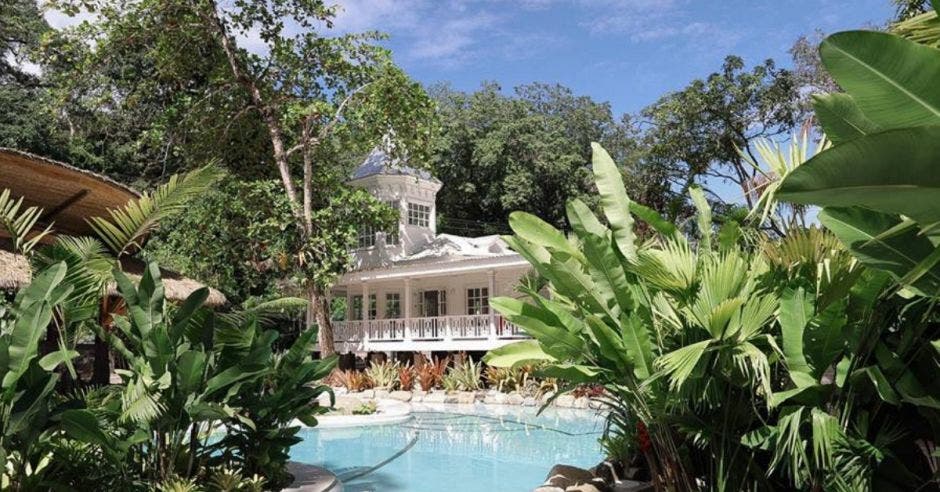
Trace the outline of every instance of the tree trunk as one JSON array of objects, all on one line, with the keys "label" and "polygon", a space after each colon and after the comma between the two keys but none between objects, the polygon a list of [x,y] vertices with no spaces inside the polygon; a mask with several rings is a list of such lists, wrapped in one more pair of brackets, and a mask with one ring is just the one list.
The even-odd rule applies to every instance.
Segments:
[{"label": "tree trunk", "polygon": [[330,320],[330,312],[326,296],[317,287],[310,287],[307,292],[309,304],[306,313],[306,323],[308,327],[314,325],[318,326],[318,340],[321,358],[324,358],[335,353],[333,329]]},{"label": "tree trunk", "polygon": [[[93,372],[91,380],[91,384],[97,386],[102,386],[110,384],[111,363],[110,348],[107,342],[102,338],[96,334],[94,344],[94,355]],[[112,309],[120,309],[122,304],[112,305],[110,296],[106,295],[102,299],[99,306],[99,317],[98,322],[102,332],[106,332],[110,331],[112,324]]]}]

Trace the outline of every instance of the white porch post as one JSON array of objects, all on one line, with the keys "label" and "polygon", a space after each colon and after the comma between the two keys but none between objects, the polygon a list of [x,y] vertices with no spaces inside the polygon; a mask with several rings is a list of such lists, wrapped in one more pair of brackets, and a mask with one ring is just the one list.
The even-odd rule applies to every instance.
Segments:
[{"label": "white porch post", "polygon": [[411,307],[412,302],[411,283],[411,278],[404,278],[404,292],[402,301],[404,305],[404,336],[405,340],[411,340],[412,336],[411,331]]},{"label": "white porch post", "polygon": [[362,285],[362,319],[361,323],[363,334],[362,332],[362,337],[365,346],[364,349],[368,350],[369,335],[370,319],[369,313],[370,309],[369,290],[368,284],[364,282]]},{"label": "white porch post", "polygon": [[[494,341],[497,337],[497,321],[495,311],[489,306],[486,307],[489,314],[489,323],[490,329],[489,338]],[[496,272],[492,269],[488,271],[488,297],[487,302],[496,296],[496,283],[495,278]]]}]

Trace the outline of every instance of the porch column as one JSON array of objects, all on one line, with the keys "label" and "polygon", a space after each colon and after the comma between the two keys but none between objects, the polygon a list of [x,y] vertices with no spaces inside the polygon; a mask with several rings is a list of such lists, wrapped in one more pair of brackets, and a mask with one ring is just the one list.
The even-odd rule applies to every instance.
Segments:
[{"label": "porch column", "polygon": [[[494,341],[497,337],[497,320],[495,311],[489,306],[486,307],[489,314],[489,321],[490,329],[489,338]],[[488,291],[487,302],[496,296],[496,283],[495,278],[496,272],[492,269],[488,271]]]},{"label": "porch column", "polygon": [[369,292],[369,288],[368,284],[364,282],[362,285],[362,320],[361,324],[362,328],[362,338],[364,342],[364,349],[368,351],[368,345],[370,330],[370,318],[369,313],[370,309]]},{"label": "porch column", "polygon": [[404,336],[405,340],[409,340],[412,338],[411,331],[411,309],[412,305],[411,280],[410,278],[404,278],[404,290],[402,302],[404,305],[403,317],[404,315]]}]

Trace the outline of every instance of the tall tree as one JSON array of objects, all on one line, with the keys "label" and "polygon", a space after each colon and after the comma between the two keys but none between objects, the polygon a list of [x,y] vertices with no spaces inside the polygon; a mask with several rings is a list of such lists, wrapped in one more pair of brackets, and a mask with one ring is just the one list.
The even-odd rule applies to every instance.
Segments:
[{"label": "tall tree", "polygon": [[590,177],[590,142],[599,140],[615,151],[617,157],[626,165],[635,160],[636,148],[635,130],[628,120],[618,121],[613,117],[609,104],[597,102],[588,97],[575,95],[570,89],[559,85],[533,84],[520,86],[507,96],[496,83],[487,83],[473,93],[455,91],[446,86],[436,86],[430,91],[438,103],[443,129],[435,147],[435,172],[444,184],[438,195],[438,207],[442,231],[471,234],[504,232],[508,214],[514,210],[525,210],[561,227],[565,223],[564,204],[568,198],[586,195],[592,188]]},{"label": "tall tree", "polygon": [[[785,134],[801,123],[805,113],[800,103],[797,85],[791,71],[779,69],[771,59],[747,71],[741,57],[728,56],[721,69],[704,79],[694,80],[684,89],[666,95],[642,111],[641,115],[644,120],[648,165],[661,171],[682,197],[691,185],[704,179],[721,179],[735,184],[741,191],[741,197],[749,207],[753,205],[755,176],[759,173],[744,161],[738,149],[751,153],[750,143],[757,138],[771,138]],[[712,193],[713,198],[723,201],[717,194]]]},{"label": "tall tree", "polygon": [[49,28],[34,0],[11,0],[0,3],[0,146],[11,147],[60,158],[64,156],[64,139],[56,127],[50,108],[48,89],[42,78],[33,56],[40,43],[41,37]]},{"label": "tall tree", "polygon": [[[371,210],[363,204],[378,204],[364,193],[345,190],[346,165],[341,156],[350,151],[380,144],[387,135],[393,139],[389,149],[398,156],[407,156],[414,166],[426,163],[433,120],[433,105],[422,89],[392,63],[390,53],[376,43],[382,37],[376,33],[341,34],[331,31],[336,9],[318,0],[227,1],[149,0],[129,3],[112,0],[67,0],[59,4],[72,9],[89,8],[99,13],[94,36],[99,42],[92,49],[149,39],[144,49],[152,51],[153,67],[166,82],[192,80],[193,73],[207,74],[207,83],[194,86],[189,99],[195,105],[207,98],[221,97],[225,105],[214,106],[214,111],[234,121],[249,120],[262,127],[267,154],[262,164],[275,171],[293,218],[296,241],[291,260],[310,302],[307,315],[308,323],[318,323],[321,349],[324,355],[334,352],[327,298],[332,283],[349,265],[349,230],[335,227],[332,218],[338,209]],[[258,39],[260,44],[249,50],[237,40]],[[137,75],[142,78],[150,76],[143,71]]]}]

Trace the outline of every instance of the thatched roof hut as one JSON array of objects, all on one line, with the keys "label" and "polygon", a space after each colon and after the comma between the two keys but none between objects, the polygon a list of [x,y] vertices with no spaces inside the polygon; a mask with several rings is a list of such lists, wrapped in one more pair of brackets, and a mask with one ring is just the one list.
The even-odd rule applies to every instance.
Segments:
[{"label": "thatched roof hut", "polygon": [[[43,227],[54,222],[54,232],[77,236],[95,235],[85,219],[97,216],[107,216],[107,210],[123,206],[129,200],[139,197],[139,193],[131,188],[106,177],[59,162],[16,150],[0,147],[0,189],[9,189],[14,197],[23,197],[25,206],[37,206],[44,210],[40,223]],[[0,241],[0,288],[15,289],[30,282],[30,270],[27,258],[11,252],[6,241]],[[167,270],[162,270],[167,299],[182,300],[203,285],[196,281]],[[133,280],[138,281],[145,265],[137,260],[122,260],[122,268]],[[226,303],[225,295],[218,291],[210,288],[208,305],[221,305]],[[117,293],[112,285],[108,290],[113,294]]]},{"label": "thatched roof hut", "polygon": [[[15,254],[5,249],[0,249],[0,288],[15,290],[29,283],[31,279],[31,272],[28,260],[21,255]],[[173,300],[184,300],[192,293],[204,285],[169,270],[161,269],[162,278],[167,298]],[[122,269],[133,281],[138,282],[145,267],[144,263],[138,260],[122,260]],[[215,289],[210,288],[206,304],[212,306],[222,305],[226,303],[225,295]],[[116,286],[112,284],[108,286],[108,295],[118,295]]]},{"label": "thatched roof hut", "polygon": [[93,235],[93,231],[85,219],[97,216],[107,216],[107,209],[121,207],[129,200],[141,196],[137,191],[104,176],[63,163],[16,150],[0,147],[0,187],[9,189],[14,197],[24,197],[24,206],[36,206],[44,210],[40,223],[44,225],[55,222],[55,232],[76,236]]}]

